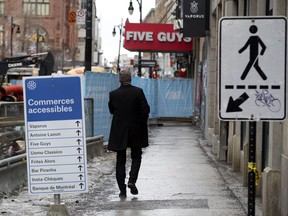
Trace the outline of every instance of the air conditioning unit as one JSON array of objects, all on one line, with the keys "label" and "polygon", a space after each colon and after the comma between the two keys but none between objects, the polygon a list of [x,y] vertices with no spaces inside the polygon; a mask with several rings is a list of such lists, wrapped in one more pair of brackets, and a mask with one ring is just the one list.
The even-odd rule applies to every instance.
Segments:
[{"label": "air conditioning unit", "polygon": [[178,20],[174,20],[173,27],[174,30],[179,30],[183,29],[183,20],[181,19],[176,19]]}]

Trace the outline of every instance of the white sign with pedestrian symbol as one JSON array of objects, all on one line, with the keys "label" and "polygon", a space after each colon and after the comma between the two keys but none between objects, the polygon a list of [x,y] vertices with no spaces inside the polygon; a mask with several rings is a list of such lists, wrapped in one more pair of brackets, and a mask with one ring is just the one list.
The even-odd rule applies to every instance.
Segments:
[{"label": "white sign with pedestrian symbol", "polygon": [[219,84],[219,118],[223,120],[251,120],[255,121],[284,120],[286,117],[286,72],[287,50],[287,21],[285,17],[224,17],[219,22],[219,54],[218,58]]},{"label": "white sign with pedestrian symbol", "polygon": [[84,102],[82,94],[81,76],[44,76],[42,77],[27,77],[23,79],[24,91],[25,125],[26,141],[28,184],[29,194],[55,194],[77,192],[88,192],[87,175],[87,167],[86,146],[84,112]]}]

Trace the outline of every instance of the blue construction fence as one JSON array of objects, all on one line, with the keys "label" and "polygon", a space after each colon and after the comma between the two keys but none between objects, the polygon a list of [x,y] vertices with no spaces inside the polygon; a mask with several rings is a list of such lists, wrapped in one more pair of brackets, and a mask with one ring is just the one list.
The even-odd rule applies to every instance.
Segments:
[{"label": "blue construction fence", "polygon": [[[156,79],[141,78],[133,75],[131,84],[142,88],[149,104],[151,109],[149,118],[170,117],[191,117],[193,112],[193,80],[184,78]],[[93,103],[94,110],[93,114],[94,118],[94,123],[93,128],[94,132],[94,136],[100,135],[104,135],[104,140],[108,141],[112,116],[109,112],[108,106],[109,96],[109,92],[119,87],[119,74],[105,73],[86,72],[84,80],[84,98],[93,98],[94,104]]]}]

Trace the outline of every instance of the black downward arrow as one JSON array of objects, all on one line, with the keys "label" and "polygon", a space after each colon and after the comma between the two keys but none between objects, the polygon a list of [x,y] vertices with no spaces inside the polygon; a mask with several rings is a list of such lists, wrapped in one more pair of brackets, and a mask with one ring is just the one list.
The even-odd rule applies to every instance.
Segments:
[{"label": "black downward arrow", "polygon": [[239,107],[239,106],[246,101],[249,97],[246,93],[245,91],[243,94],[234,101],[232,97],[230,96],[226,112],[239,112],[243,110]]}]

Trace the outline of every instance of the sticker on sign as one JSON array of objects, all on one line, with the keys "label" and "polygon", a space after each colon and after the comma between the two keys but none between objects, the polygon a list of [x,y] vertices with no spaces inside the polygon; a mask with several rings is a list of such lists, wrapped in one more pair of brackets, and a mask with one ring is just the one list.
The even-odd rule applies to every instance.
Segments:
[{"label": "sticker on sign", "polygon": [[219,82],[219,117],[222,120],[277,121],[285,120],[286,116],[286,78],[287,42],[287,21],[285,17],[224,17],[219,22],[219,51],[218,60]]}]

